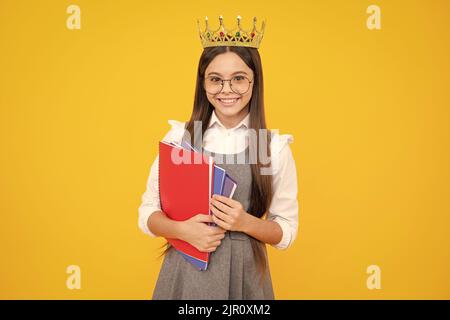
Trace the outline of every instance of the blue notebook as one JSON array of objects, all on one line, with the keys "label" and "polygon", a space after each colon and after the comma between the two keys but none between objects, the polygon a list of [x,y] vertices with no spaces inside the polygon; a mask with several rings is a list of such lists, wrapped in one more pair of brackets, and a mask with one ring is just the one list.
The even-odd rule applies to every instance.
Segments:
[{"label": "blue notebook", "polygon": [[192,264],[198,269],[201,271],[202,271],[206,270],[207,264],[206,262],[199,260],[182,252],[177,250],[186,260]]},{"label": "blue notebook", "polygon": [[222,168],[215,165],[214,166],[214,183],[213,194],[215,194],[222,195],[223,187],[225,179],[226,173],[225,169]]}]

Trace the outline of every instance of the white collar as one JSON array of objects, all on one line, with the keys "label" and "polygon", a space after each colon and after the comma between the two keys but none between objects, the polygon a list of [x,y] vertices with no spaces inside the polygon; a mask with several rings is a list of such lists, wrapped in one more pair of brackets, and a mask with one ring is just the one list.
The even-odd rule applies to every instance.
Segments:
[{"label": "white collar", "polygon": [[249,129],[250,113],[247,114],[244,119],[241,120],[235,127],[227,129],[218,118],[214,110],[213,109],[208,126],[208,129],[216,123],[222,127],[227,130],[234,130],[244,126]]}]

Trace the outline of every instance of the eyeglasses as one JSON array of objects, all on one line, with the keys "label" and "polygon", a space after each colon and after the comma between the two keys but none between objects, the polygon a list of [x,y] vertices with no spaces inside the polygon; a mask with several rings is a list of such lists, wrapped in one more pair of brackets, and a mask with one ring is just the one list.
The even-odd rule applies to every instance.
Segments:
[{"label": "eyeglasses", "polygon": [[253,81],[244,76],[240,75],[227,80],[228,79],[222,79],[216,76],[210,76],[205,78],[204,84],[204,88],[207,93],[212,94],[217,94],[222,91],[224,82],[229,80],[231,90],[235,93],[240,94],[244,94],[250,89],[250,85]]}]

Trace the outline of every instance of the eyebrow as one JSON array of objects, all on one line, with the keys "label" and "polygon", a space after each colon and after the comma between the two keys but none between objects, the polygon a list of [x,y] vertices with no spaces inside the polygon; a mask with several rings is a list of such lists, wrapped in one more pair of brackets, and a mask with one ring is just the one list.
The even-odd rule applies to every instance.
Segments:
[{"label": "eyebrow", "polygon": [[[237,71],[233,73],[232,74],[232,75],[239,74],[239,73],[243,73],[247,75],[249,75],[244,71]],[[222,74],[215,72],[211,72],[207,74],[210,75],[215,74],[221,76],[222,76]]]}]

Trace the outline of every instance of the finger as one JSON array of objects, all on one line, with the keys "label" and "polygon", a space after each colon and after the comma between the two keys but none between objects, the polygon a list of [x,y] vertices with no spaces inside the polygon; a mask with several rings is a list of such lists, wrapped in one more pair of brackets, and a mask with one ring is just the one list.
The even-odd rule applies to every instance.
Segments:
[{"label": "finger", "polygon": [[211,199],[211,202],[210,207],[214,206],[215,207],[221,211],[225,213],[229,213],[229,212],[232,208],[225,204],[215,199]]},{"label": "finger", "polygon": [[222,234],[218,235],[214,235],[212,238],[212,241],[216,241],[224,239],[225,235],[226,234]]},{"label": "finger", "polygon": [[213,222],[217,224],[220,227],[226,230],[229,230],[229,224],[228,224],[215,216],[211,216],[213,217]]},{"label": "finger", "polygon": [[220,245],[221,243],[221,241],[220,240],[216,240],[211,242],[208,244],[208,247],[216,247]]},{"label": "finger", "polygon": [[196,215],[197,221],[202,222],[212,222],[213,220],[212,221],[212,216],[209,214],[198,214]]},{"label": "finger", "polygon": [[231,220],[230,216],[224,213],[213,206],[211,208],[212,213],[217,217],[222,220],[228,223],[232,222],[231,221],[230,218]]},{"label": "finger", "polygon": [[221,195],[215,194],[213,195],[213,199],[215,199],[231,207],[235,207],[239,202],[231,198],[226,197]]},{"label": "finger", "polygon": [[218,247],[221,243],[221,240],[216,240],[214,241],[210,241],[205,244],[204,248],[207,250],[214,249]]},{"label": "finger", "polygon": [[213,233],[211,234],[215,235],[219,235],[223,234],[228,230],[225,230],[219,226],[220,227],[212,226],[210,227],[213,229]]}]

